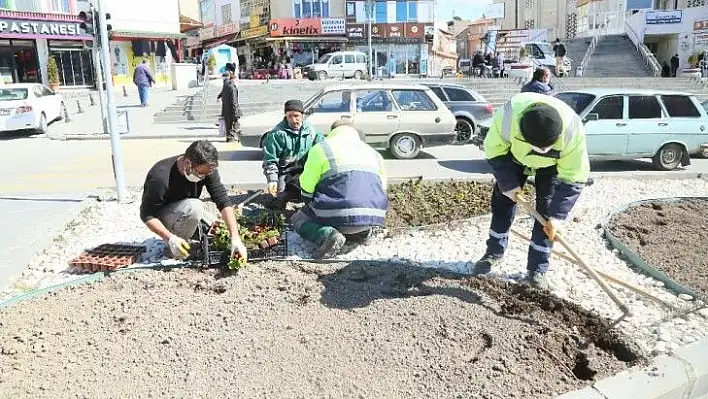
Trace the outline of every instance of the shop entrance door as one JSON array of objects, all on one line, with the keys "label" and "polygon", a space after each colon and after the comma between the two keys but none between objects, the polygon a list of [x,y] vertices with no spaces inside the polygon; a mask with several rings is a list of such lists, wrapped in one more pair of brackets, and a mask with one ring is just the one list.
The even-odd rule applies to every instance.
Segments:
[{"label": "shop entrance door", "polygon": [[0,74],[4,83],[36,83],[40,82],[40,74],[35,43],[33,40],[0,40]]}]

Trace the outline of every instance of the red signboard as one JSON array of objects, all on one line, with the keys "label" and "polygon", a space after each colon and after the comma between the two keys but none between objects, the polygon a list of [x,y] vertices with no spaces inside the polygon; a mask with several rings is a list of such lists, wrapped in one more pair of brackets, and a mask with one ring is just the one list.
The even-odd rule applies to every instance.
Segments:
[{"label": "red signboard", "polygon": [[270,21],[269,28],[270,36],[274,37],[289,36],[318,36],[322,34],[321,29],[321,19],[317,18],[312,18],[308,19],[274,19]]}]

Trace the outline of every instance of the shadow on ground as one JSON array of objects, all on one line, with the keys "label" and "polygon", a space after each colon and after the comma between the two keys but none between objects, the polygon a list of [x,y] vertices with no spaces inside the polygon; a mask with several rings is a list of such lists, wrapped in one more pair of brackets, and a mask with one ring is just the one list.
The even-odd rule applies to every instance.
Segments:
[{"label": "shadow on ground", "polygon": [[219,151],[219,161],[261,161],[263,158],[263,154],[261,150],[253,148],[242,148],[238,150],[231,150]]},{"label": "shadow on ground", "polygon": [[482,159],[473,159],[471,160],[450,160],[438,161],[439,165],[447,169],[465,173],[477,173],[486,174],[492,172],[486,160]]}]

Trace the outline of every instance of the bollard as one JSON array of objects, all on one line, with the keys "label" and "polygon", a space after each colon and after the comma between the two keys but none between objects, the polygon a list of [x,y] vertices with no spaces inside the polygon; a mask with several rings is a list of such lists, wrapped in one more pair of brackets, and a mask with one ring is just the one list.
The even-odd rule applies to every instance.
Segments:
[{"label": "bollard", "polygon": [[96,105],[93,95],[90,93],[87,95],[89,96],[90,106],[94,106]]},{"label": "bollard", "polygon": [[67,123],[71,122],[71,120],[68,111],[67,107],[62,104],[64,116],[64,122]]},{"label": "bollard", "polygon": [[128,97],[128,95],[127,91],[126,86],[121,87],[123,88],[123,95],[124,97]]},{"label": "bollard", "polygon": [[266,77],[266,82],[269,82],[270,80],[270,74],[267,74]]},{"label": "bollard", "polygon": [[77,113],[84,113],[84,109],[83,111],[81,104],[79,100],[76,100],[77,106]]}]

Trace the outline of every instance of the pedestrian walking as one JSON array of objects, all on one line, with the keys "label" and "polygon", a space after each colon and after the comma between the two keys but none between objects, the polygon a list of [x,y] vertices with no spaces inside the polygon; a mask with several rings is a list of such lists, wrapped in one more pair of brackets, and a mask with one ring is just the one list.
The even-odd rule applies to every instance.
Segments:
[{"label": "pedestrian walking", "polygon": [[566,46],[561,42],[560,38],[557,38],[553,46],[554,55],[555,59],[556,76],[565,76],[565,58],[567,53]]},{"label": "pedestrian walking", "polygon": [[149,89],[155,81],[151,73],[147,64],[147,60],[143,59],[140,65],[135,68],[133,79],[134,83],[137,87],[141,104],[144,107],[148,105],[148,99]]},{"label": "pedestrian walking", "polygon": [[672,77],[676,77],[679,66],[679,58],[678,54],[676,54],[670,59],[671,65],[671,75]]},{"label": "pedestrian walking", "polygon": [[545,275],[549,267],[549,261],[554,240],[588,180],[590,169],[583,123],[573,109],[555,97],[536,93],[520,93],[511,98],[494,116],[488,133],[484,141],[485,157],[491,167],[495,180],[491,201],[492,219],[484,256],[474,264],[474,274],[486,274],[503,258],[508,245],[510,228],[515,215],[517,196],[521,193],[529,175],[535,175],[536,210],[550,222],[544,227],[538,222],[534,223],[527,261],[527,280],[535,287],[544,289],[549,286]]},{"label": "pedestrian walking", "polygon": [[342,118],[333,124],[332,128],[323,141],[312,147],[299,180],[305,206],[292,216],[291,223],[297,233],[316,246],[313,257],[318,259],[336,256],[345,243],[357,245],[366,243],[371,236],[372,228],[384,224],[388,203],[384,160],[380,154],[363,141],[359,133],[353,126],[351,118]]},{"label": "pedestrian walking", "polygon": [[226,132],[226,142],[235,142],[239,141],[238,136],[240,132],[240,125],[239,120],[242,116],[242,112],[239,105],[239,92],[236,83],[236,75],[231,72],[228,72],[220,93],[217,98],[221,100],[222,104],[221,111],[221,118],[223,118]]},{"label": "pedestrian walking", "polygon": [[198,239],[197,229],[201,220],[211,225],[216,219],[207,212],[200,198],[204,186],[218,208],[232,238],[231,247],[232,257],[237,251],[243,259],[247,259],[247,251],[241,239],[232,203],[218,173],[218,151],[208,140],[200,140],[192,143],[186,150],[184,154],[167,158],[157,162],[148,172],[145,180],[140,208],[140,218],[151,231],[161,237],[166,244],[166,256],[181,259],[188,257],[190,246],[187,240]]}]

